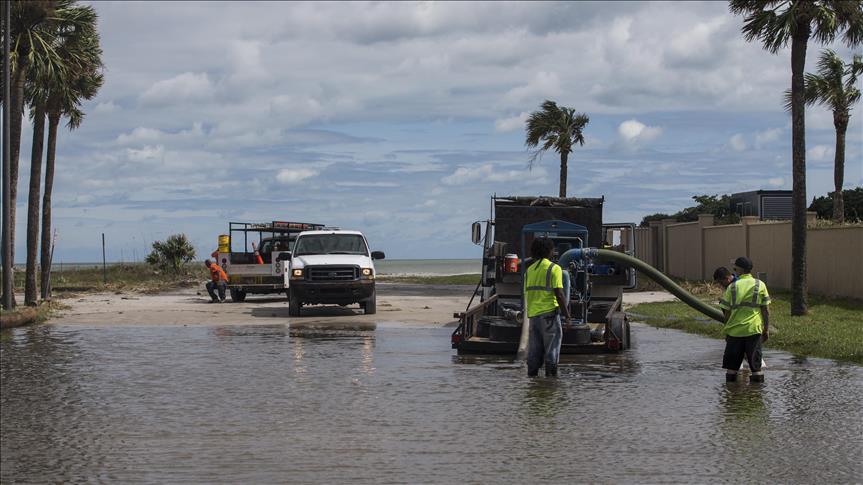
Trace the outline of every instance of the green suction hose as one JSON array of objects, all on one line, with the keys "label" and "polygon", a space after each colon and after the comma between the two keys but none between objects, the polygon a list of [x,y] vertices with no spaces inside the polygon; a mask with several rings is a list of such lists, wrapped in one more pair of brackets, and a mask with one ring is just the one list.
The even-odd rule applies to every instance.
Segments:
[{"label": "green suction hose", "polygon": [[584,255],[593,259],[619,262],[634,267],[642,273],[650,278],[689,306],[709,317],[721,323],[724,323],[724,315],[720,310],[705,303],[682,288],[667,276],[655,268],[637,258],[625,254],[620,252],[610,250],[589,248],[584,250]]}]

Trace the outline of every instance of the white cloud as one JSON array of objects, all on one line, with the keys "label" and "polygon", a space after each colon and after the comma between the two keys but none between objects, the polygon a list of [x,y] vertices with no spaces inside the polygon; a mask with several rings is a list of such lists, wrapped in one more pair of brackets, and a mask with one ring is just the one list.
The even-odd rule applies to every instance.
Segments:
[{"label": "white cloud", "polygon": [[836,149],[832,146],[826,145],[815,145],[807,150],[807,159],[816,162],[824,162],[822,161],[832,160]]},{"label": "white cloud", "polygon": [[782,187],[785,183],[785,179],[782,177],[774,177],[776,178],[772,178],[768,179],[767,184],[772,187]]},{"label": "white cloud", "polygon": [[523,112],[514,116],[495,120],[495,130],[498,132],[510,132],[524,127],[529,114],[528,112]]},{"label": "white cloud", "polygon": [[517,181],[529,183],[535,183],[545,178],[546,173],[544,167],[536,167],[532,170],[507,170],[496,166],[492,163],[486,163],[473,167],[459,167],[451,174],[442,178],[441,181],[444,185],[451,186],[459,186],[472,183],[503,182]]},{"label": "white cloud", "polygon": [[114,113],[120,110],[120,106],[112,101],[105,102],[101,102],[96,105],[93,112],[100,114],[105,114]]},{"label": "white cloud", "polygon": [[757,132],[755,136],[755,149],[761,149],[766,145],[779,139],[783,132],[783,128],[771,128],[763,131]]},{"label": "white cloud", "polygon": [[729,141],[729,144],[734,151],[739,152],[745,151],[747,147],[745,140],[742,134],[739,133],[732,136]]},{"label": "white cloud", "polygon": [[662,128],[657,126],[649,126],[642,123],[635,119],[631,119],[621,123],[618,127],[618,134],[621,141],[627,145],[638,145],[650,142],[660,136],[662,132]]},{"label": "white cloud", "polygon": [[209,98],[213,95],[214,87],[206,73],[200,73],[186,72],[172,78],[159,81],[155,83],[141,95],[141,99],[146,103],[153,104],[167,104],[175,102],[196,101],[203,100]]},{"label": "white cloud", "polygon": [[317,176],[319,172],[316,170],[304,168],[298,169],[281,169],[276,176],[276,180],[283,185],[291,185],[296,184],[310,178]]},{"label": "white cloud", "polygon": [[133,162],[145,162],[153,160],[160,161],[164,158],[165,152],[165,148],[161,144],[156,146],[146,146],[140,149],[134,149],[132,148],[126,149],[126,157]]},{"label": "white cloud", "polygon": [[506,100],[516,103],[520,103],[526,101],[538,103],[547,98],[552,98],[561,94],[561,85],[559,76],[556,72],[539,71],[534,76],[527,84],[510,89],[504,96]]},{"label": "white cloud", "polygon": [[356,187],[363,188],[393,188],[400,187],[400,184],[392,182],[373,182],[351,181],[343,181],[341,182],[335,182],[334,185],[336,186],[350,188]]}]

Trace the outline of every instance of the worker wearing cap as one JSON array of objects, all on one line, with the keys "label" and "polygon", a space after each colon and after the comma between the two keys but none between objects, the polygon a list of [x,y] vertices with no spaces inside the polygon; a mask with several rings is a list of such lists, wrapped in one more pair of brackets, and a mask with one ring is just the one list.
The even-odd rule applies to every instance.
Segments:
[{"label": "worker wearing cap", "polygon": [[550,261],[554,248],[553,242],[547,238],[537,238],[532,242],[531,251],[533,261],[526,271],[524,282],[525,303],[529,320],[529,341],[527,361],[528,369],[528,376],[533,377],[538,375],[539,368],[545,365],[545,376],[556,376],[562,339],[561,313],[569,320],[570,314],[563,290],[563,273],[561,267]]},{"label": "worker wearing cap", "polygon": [[[225,272],[218,264],[214,263],[209,259],[206,259],[205,264],[211,275],[211,281],[206,283],[206,287],[211,299],[211,303],[221,303],[225,301],[226,296],[225,296],[228,278],[227,274]],[[218,289],[218,296],[217,298],[216,291]]]},{"label": "worker wearing cap", "polygon": [[745,356],[751,371],[750,382],[764,382],[764,376],[762,370],[762,343],[768,340],[769,315],[768,306],[771,301],[765,284],[751,275],[753,264],[747,257],[738,257],[734,263],[734,271],[738,275],[736,280],[728,284],[720,303],[725,319],[723,332],[726,337],[726,346],[723,358],[723,367],[726,371],[726,381],[731,382],[736,381],[738,370]]}]

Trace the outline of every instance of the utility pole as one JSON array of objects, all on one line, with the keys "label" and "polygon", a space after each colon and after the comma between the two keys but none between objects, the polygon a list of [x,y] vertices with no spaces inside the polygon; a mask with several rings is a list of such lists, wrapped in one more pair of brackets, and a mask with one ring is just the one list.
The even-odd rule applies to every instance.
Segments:
[{"label": "utility pole", "polygon": [[106,257],[105,242],[105,235],[106,234],[102,233],[102,245],[103,267],[103,283],[107,285]]},{"label": "utility pole", "polygon": [[11,99],[10,79],[11,75],[10,52],[10,17],[11,2],[4,0],[0,0],[0,8],[2,8],[3,44],[2,69],[3,83],[2,149],[2,243],[0,247],[2,254],[2,307],[8,310],[14,306],[13,291],[13,261],[11,261],[12,245],[9,223],[11,216],[11,174],[10,129],[11,109],[10,105]]}]

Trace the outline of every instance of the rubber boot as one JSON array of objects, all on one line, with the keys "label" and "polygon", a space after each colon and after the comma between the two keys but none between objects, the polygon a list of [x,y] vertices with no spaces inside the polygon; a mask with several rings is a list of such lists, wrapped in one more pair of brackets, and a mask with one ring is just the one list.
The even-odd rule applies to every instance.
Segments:
[{"label": "rubber boot", "polygon": [[762,374],[754,374],[750,376],[750,383],[764,383],[764,377],[766,377]]},{"label": "rubber boot", "polygon": [[732,374],[726,373],[726,382],[736,382],[737,380],[737,374]]},{"label": "rubber boot", "polygon": [[548,377],[557,377],[558,373],[558,369],[557,364],[552,364],[546,363],[545,368],[545,376]]}]

